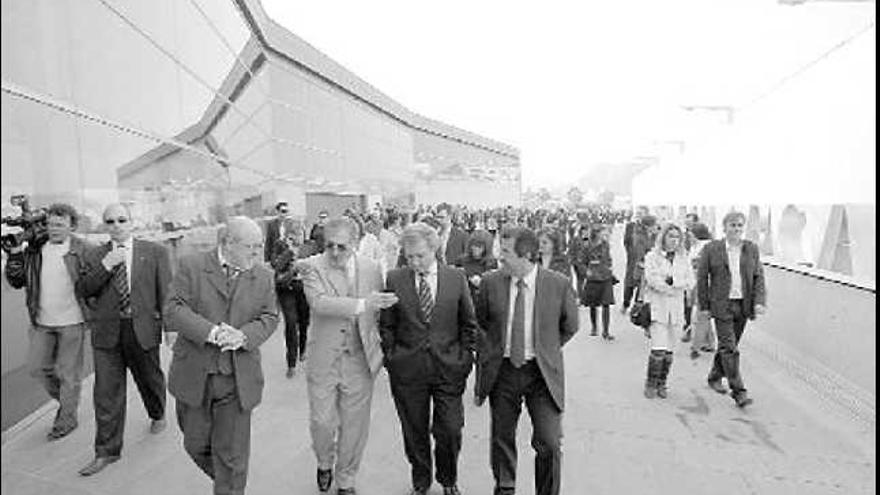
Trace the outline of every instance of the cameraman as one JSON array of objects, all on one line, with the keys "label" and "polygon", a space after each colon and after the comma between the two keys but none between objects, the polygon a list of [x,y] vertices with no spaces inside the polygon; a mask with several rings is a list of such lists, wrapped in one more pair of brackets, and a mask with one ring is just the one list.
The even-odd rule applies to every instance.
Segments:
[{"label": "cameraman", "polygon": [[57,203],[49,206],[46,211],[47,241],[10,248],[5,273],[12,288],[26,288],[26,301],[32,326],[29,333],[30,341],[28,364],[31,375],[42,383],[48,394],[60,404],[53,426],[48,435],[49,440],[61,439],[78,427],[77,412],[79,402],[84,355],[85,319],[85,301],[74,289],[83,267],[84,254],[90,246],[87,242],[71,234],[77,225],[77,211],[69,204]]}]

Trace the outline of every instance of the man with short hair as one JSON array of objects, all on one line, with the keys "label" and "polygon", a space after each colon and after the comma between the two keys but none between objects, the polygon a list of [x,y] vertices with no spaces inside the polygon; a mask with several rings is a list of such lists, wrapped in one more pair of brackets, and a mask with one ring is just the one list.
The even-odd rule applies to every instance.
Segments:
[{"label": "man with short hair", "polygon": [[30,374],[41,383],[51,398],[60,403],[48,439],[57,440],[70,434],[78,425],[77,413],[80,396],[83,366],[87,308],[84,298],[77,288],[90,244],[71,233],[76,229],[78,217],[76,210],[68,204],[56,203],[47,207],[46,236],[24,246],[17,246],[10,249],[5,271],[7,279],[15,290],[24,287],[26,291],[26,303],[30,319],[28,366]]},{"label": "man with short hair", "polygon": [[643,260],[648,251],[653,247],[655,235],[659,230],[659,225],[655,216],[649,215],[647,207],[641,206],[636,209],[635,220],[626,225],[623,240],[627,258],[624,282],[623,299],[620,312],[625,314],[628,310],[636,289],[639,285],[643,276],[644,267]]},{"label": "man with short hair", "polygon": [[166,248],[158,244],[132,237],[133,226],[130,210],[123,204],[111,204],[104,210],[103,219],[111,240],[88,251],[84,273],[78,282],[83,296],[92,301],[92,343],[95,369],[94,394],[96,433],[94,445],[95,459],[78,472],[85,477],[95,474],[119,459],[122,448],[126,413],[126,369],[130,370],[151,421],[150,433],[160,433],[166,426],[165,413],[166,395],[165,376],[160,366],[159,347],[162,340],[162,310],[171,276],[169,256]]},{"label": "man with short hair", "polygon": [[313,225],[309,235],[309,240],[314,243],[317,253],[323,253],[325,248],[325,235],[324,230],[329,214],[327,210],[322,210],[318,213],[317,222]]},{"label": "man with short hair", "polygon": [[317,484],[320,492],[329,491],[335,474],[339,495],[354,495],[356,476],[369,433],[371,402],[375,378],[382,365],[383,358],[378,327],[378,312],[398,302],[396,295],[382,293],[383,283],[380,268],[375,262],[357,255],[358,227],[351,218],[337,218],[327,222],[324,228],[325,249],[322,253],[297,262],[311,314],[310,339],[306,369],[310,414],[310,430],[313,449],[317,459]]},{"label": "man with short hair", "polygon": [[495,482],[495,495],[511,495],[515,492],[517,459],[516,432],[523,401],[528,409],[533,428],[531,445],[535,451],[535,495],[558,495],[561,490],[561,443],[562,433],[561,418],[564,405],[564,366],[562,348],[579,329],[577,304],[571,283],[566,277],[537,265],[538,241],[535,232],[522,228],[510,228],[503,232],[501,238],[501,259],[502,269],[488,273],[482,279],[475,304],[481,335],[478,339],[478,371],[475,402],[480,406],[488,396],[492,415],[490,460]]},{"label": "man with short hair", "polygon": [[454,264],[457,259],[467,252],[468,234],[453,224],[453,209],[451,205],[444,203],[438,206],[434,217],[440,224],[440,239],[439,252],[442,263],[449,265]]},{"label": "man with short hair", "polygon": [[401,241],[407,261],[406,267],[388,271],[386,290],[395,294],[400,302],[381,312],[380,327],[392,394],[401,424],[406,454],[411,465],[412,495],[425,495],[432,483],[431,434],[434,439],[437,482],[443,485],[443,495],[461,495],[458,486],[458,459],[461,448],[464,419],[462,395],[473,364],[473,355],[478,329],[467,281],[461,270],[439,263],[435,257],[440,241],[435,229],[418,222],[403,229]]},{"label": "man with short hair", "polygon": [[183,435],[184,448],[199,468],[213,480],[215,494],[243,494],[246,486],[250,451],[251,412],[261,401],[264,381],[259,348],[276,329],[278,321],[272,271],[261,263],[264,248],[262,231],[257,223],[245,216],[230,217],[219,233],[217,250],[193,254],[181,259],[164,310],[166,330],[180,334],[173,346],[173,357],[169,372],[169,391],[176,401],[178,423]]},{"label": "man with short hair", "polygon": [[697,271],[697,292],[699,308],[703,315],[714,319],[718,342],[712,369],[707,378],[709,386],[719,394],[727,394],[721,380],[726,377],[731,390],[731,394],[738,407],[744,407],[754,402],[747,394],[740,372],[740,355],[738,346],[748,319],[754,319],[765,312],[766,294],[763,271],[758,246],[753,242],[743,239],[746,217],[742,212],[731,211],[723,219],[725,238],[709,242],[702,250]]},{"label": "man with short hair", "polygon": [[285,200],[279,200],[275,207],[277,216],[268,222],[266,229],[266,238],[264,248],[264,261],[271,262],[278,239],[285,239],[285,220],[290,218],[289,203]]}]

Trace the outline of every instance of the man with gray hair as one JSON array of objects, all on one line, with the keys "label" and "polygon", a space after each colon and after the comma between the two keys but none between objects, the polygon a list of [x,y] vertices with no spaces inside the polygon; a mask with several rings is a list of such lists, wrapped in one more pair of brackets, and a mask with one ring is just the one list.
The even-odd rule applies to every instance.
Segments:
[{"label": "man with gray hair", "polygon": [[218,235],[218,249],[181,258],[164,310],[166,330],[180,334],[173,347],[173,357],[169,372],[169,391],[176,400],[178,424],[183,434],[185,450],[199,467],[214,480],[214,494],[243,494],[246,485],[249,459],[251,411],[262,401],[263,380],[259,348],[278,326],[273,272],[261,263],[263,255],[263,234],[258,224],[249,218],[239,216],[230,218]]},{"label": "man with gray hair", "polygon": [[[457,486],[457,465],[462,442],[462,429],[464,422],[462,395],[473,365],[478,327],[465,272],[439,262],[435,255],[442,241],[435,229],[423,222],[406,226],[400,238],[408,266],[389,271],[386,283],[387,291],[395,294],[401,302],[382,311],[380,327],[392,393],[401,424],[406,454],[411,465],[412,495],[425,495],[432,483],[431,433],[434,439],[437,481],[443,486],[443,495],[461,495]],[[430,413],[433,403],[433,421]]]},{"label": "man with gray hair", "polygon": [[334,218],[324,225],[324,252],[297,262],[310,308],[310,321],[306,371],[310,410],[310,431],[317,462],[317,485],[321,492],[329,491],[335,473],[339,495],[354,495],[355,480],[369,432],[371,403],[374,379],[381,368],[383,358],[378,329],[378,315],[380,310],[396,304],[396,295],[382,293],[382,274],[377,263],[355,254],[358,243],[358,227],[350,218]]}]

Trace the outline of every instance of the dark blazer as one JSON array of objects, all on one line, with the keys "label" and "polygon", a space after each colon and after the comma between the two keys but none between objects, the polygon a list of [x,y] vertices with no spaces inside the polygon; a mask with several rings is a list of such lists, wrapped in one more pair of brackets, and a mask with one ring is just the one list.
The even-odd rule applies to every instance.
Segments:
[{"label": "dark blazer", "polygon": [[467,233],[460,229],[453,226],[451,229],[448,241],[445,248],[445,259],[447,264],[451,265],[463,255],[467,252],[467,246],[469,237]]},{"label": "dark blazer", "polygon": [[277,242],[280,238],[280,233],[281,219],[277,217],[268,222],[266,228],[266,235],[264,247],[264,261],[271,262]]},{"label": "dark blazer", "polygon": [[[564,368],[562,348],[578,330],[578,306],[570,280],[557,273],[538,266],[533,321],[535,358],[552,397],[560,411],[564,408]],[[494,387],[503,358],[507,327],[511,276],[503,270],[489,273],[482,279],[475,306],[478,321],[481,331],[478,340],[478,373],[476,385],[477,398],[484,399]]]},{"label": "dark blazer", "polygon": [[[150,241],[134,239],[132,246],[132,257],[130,299],[132,314],[132,325],[139,344],[144,349],[150,349],[159,345],[162,339],[162,309],[171,279],[171,271],[168,251],[165,247]],[[119,294],[112,280],[113,272],[107,271],[102,262],[103,258],[112,248],[111,242],[106,242],[93,248],[87,253],[84,273],[77,282],[78,291],[89,300],[90,318],[92,325],[92,345],[96,348],[114,348],[119,341]]]},{"label": "dark blazer", "polygon": [[261,365],[259,347],[275,331],[278,321],[274,280],[272,270],[260,265],[241,273],[230,291],[224,270],[219,261],[216,251],[192,254],[181,259],[164,309],[166,330],[180,333],[175,343],[169,373],[169,391],[176,399],[196,408],[202,405],[208,366],[219,348],[206,342],[212,327],[223,321],[245,333],[247,340],[243,347],[233,352],[233,369],[242,409],[249,410],[261,402],[264,381]]},{"label": "dark blazer", "polygon": [[[727,320],[732,318],[727,303],[731,286],[731,277],[725,239],[710,241],[702,250],[697,271],[697,291],[700,310],[710,310],[713,318]],[[755,304],[765,305],[766,295],[763,268],[758,247],[755,243],[744,239],[739,268],[743,284],[743,309],[745,318],[753,319]]]},{"label": "dark blazer", "polygon": [[426,351],[435,357],[441,372],[446,379],[455,382],[467,380],[473,364],[473,352],[476,346],[477,322],[469,288],[464,274],[461,270],[438,263],[437,293],[431,319],[427,321],[421,309],[416,288],[416,274],[412,268],[402,268],[389,271],[386,277],[386,291],[392,291],[400,298],[398,303],[380,313],[380,334],[389,374],[402,380],[418,380],[424,373],[420,359]]}]

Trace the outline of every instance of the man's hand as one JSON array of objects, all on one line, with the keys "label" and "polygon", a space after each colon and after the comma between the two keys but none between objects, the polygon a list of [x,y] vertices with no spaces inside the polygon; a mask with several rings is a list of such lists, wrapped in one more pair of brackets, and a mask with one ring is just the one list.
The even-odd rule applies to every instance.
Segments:
[{"label": "man's hand", "polygon": [[371,311],[376,311],[388,308],[392,306],[398,302],[398,298],[396,294],[392,293],[372,292],[366,299],[366,308]]},{"label": "man's hand", "polygon": [[221,349],[221,351],[236,350],[242,347],[246,341],[246,335],[241,331],[226,323],[221,323],[219,332],[216,339],[216,343]]},{"label": "man's hand", "polygon": [[479,286],[481,279],[480,275],[475,274],[470,277],[469,280],[473,285],[478,286]]},{"label": "man's hand", "polygon": [[112,271],[115,266],[126,261],[126,254],[125,250],[117,247],[109,251],[105,256],[101,262],[108,271]]}]

